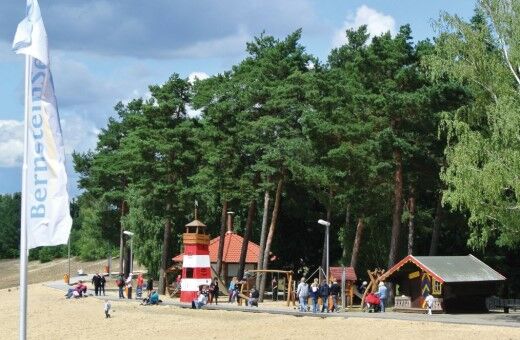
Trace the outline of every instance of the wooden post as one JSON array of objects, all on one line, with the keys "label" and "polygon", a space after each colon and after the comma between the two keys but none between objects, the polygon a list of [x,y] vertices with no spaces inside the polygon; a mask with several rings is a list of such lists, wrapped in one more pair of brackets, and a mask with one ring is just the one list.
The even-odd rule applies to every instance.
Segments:
[{"label": "wooden post", "polygon": [[290,272],[288,275],[288,285],[287,292],[288,290],[287,302],[287,306],[289,306],[292,299],[292,275]]},{"label": "wooden post", "polygon": [[346,308],[345,293],[346,273],[345,268],[346,267],[342,266],[342,270],[341,285],[342,303],[342,307],[344,311]]}]

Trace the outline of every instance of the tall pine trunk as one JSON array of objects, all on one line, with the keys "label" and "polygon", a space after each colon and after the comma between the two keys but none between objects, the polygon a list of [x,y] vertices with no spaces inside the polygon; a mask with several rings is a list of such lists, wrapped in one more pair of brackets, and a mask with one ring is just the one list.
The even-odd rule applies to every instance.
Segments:
[{"label": "tall pine trunk", "polygon": [[119,266],[119,272],[122,273],[124,272],[124,262],[123,264],[124,258],[124,244],[125,246],[124,240],[124,236],[123,232],[124,230],[123,217],[125,216],[126,212],[126,203],[124,199],[121,204],[121,209],[120,230],[120,245]]},{"label": "tall pine trunk", "polygon": [[[258,271],[259,270],[263,269],[263,256],[265,248],[265,244],[267,231],[267,227],[269,210],[269,206],[270,196],[269,191],[266,190],[264,196],[264,200],[263,213],[261,229],[259,255],[257,267]],[[262,274],[258,274],[256,278],[256,287],[260,287],[261,280]]]},{"label": "tall pine trunk", "polygon": [[221,277],[222,267],[222,262],[224,247],[225,238],[226,230],[226,216],[228,208],[228,202],[226,201],[225,200],[222,207],[221,220],[220,237],[218,250],[216,268],[218,277]]},{"label": "tall pine trunk", "polygon": [[350,203],[348,203],[346,208],[345,219],[345,229],[343,233],[343,237],[342,244],[343,247],[342,252],[342,262],[345,266],[346,265],[347,261],[347,231],[349,227],[350,219],[350,207],[351,207]]},{"label": "tall pine trunk", "polygon": [[399,241],[400,232],[401,228],[401,220],[403,205],[402,207],[403,191],[403,181],[402,158],[402,154],[400,150],[394,150],[393,156],[394,156],[395,167],[394,182],[394,204],[392,225],[391,240],[388,264],[388,268],[390,268],[396,263]]},{"label": "tall pine trunk", "polygon": [[443,216],[442,199],[442,191],[440,191],[437,200],[435,217],[432,231],[432,235],[429,253],[430,256],[435,256],[437,253],[438,243]]},{"label": "tall pine trunk", "polygon": [[356,231],[355,239],[352,251],[350,266],[354,268],[354,270],[356,269],[359,251],[363,232],[365,226],[363,217],[362,217],[358,219],[358,221]]},{"label": "tall pine trunk", "polygon": [[[166,220],[164,228],[163,241],[161,261],[159,274],[158,293],[164,295],[166,291],[167,282],[166,281],[166,272],[169,262],[170,248],[169,250],[171,235],[171,228],[172,224],[169,216]],[[168,203],[166,209],[168,213],[172,206]]]},{"label": "tall pine trunk", "polygon": [[413,186],[410,191],[410,197],[408,201],[408,211],[409,215],[408,224],[408,255],[413,255],[413,251],[415,232],[415,211],[416,207],[415,202],[415,194]]},{"label": "tall pine trunk", "polygon": [[248,244],[251,237],[253,221],[256,210],[256,200],[252,200],[249,205],[247,218],[243,240],[240,257],[239,261],[238,276],[240,278],[242,278],[244,274],[245,262],[247,254]]},{"label": "tall pine trunk", "polygon": [[[262,269],[267,270],[269,261],[269,255],[276,227],[277,220],[279,212],[281,197],[283,186],[283,178],[280,178],[277,187],[275,197],[274,205],[272,213],[271,222],[269,227],[269,231],[267,236],[263,258],[263,265]],[[262,275],[261,279],[260,288],[260,296],[262,299],[265,289],[266,275]]]}]

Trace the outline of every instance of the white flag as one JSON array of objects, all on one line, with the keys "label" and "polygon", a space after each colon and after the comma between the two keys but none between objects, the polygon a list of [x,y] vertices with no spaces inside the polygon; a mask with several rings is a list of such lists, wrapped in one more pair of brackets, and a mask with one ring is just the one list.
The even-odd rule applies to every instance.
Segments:
[{"label": "white flag", "polygon": [[67,191],[67,177],[65,169],[65,158],[63,141],[52,76],[50,71],[47,42],[47,37],[37,0],[27,0],[27,17],[18,25],[13,44],[13,48],[16,53],[24,54],[30,57],[29,74],[29,93],[26,94],[28,109],[27,143],[25,149],[27,164],[27,169],[24,173],[25,179],[25,192],[21,192],[25,199],[25,216],[27,227],[27,241],[28,249],[40,246],[46,246],[66,244],[68,240],[72,223],[69,208],[69,197]]}]

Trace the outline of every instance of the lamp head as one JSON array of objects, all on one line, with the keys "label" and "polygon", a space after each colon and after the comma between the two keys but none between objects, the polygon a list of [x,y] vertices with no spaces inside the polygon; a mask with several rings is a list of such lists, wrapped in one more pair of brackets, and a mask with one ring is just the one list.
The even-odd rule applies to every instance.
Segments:
[{"label": "lamp head", "polygon": [[123,230],[123,234],[130,236],[132,236],[135,234],[133,232],[125,230],[124,232]]},{"label": "lamp head", "polygon": [[330,226],[330,222],[326,221],[322,219],[319,219],[318,222],[318,224],[328,227]]}]

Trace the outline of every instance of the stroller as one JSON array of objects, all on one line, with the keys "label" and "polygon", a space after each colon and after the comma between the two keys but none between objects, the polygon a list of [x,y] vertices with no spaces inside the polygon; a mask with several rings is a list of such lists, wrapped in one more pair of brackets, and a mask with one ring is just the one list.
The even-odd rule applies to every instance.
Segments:
[{"label": "stroller", "polygon": [[381,310],[380,303],[380,299],[376,294],[372,293],[368,293],[366,296],[365,301],[367,307],[366,311],[371,312],[380,312]]}]

